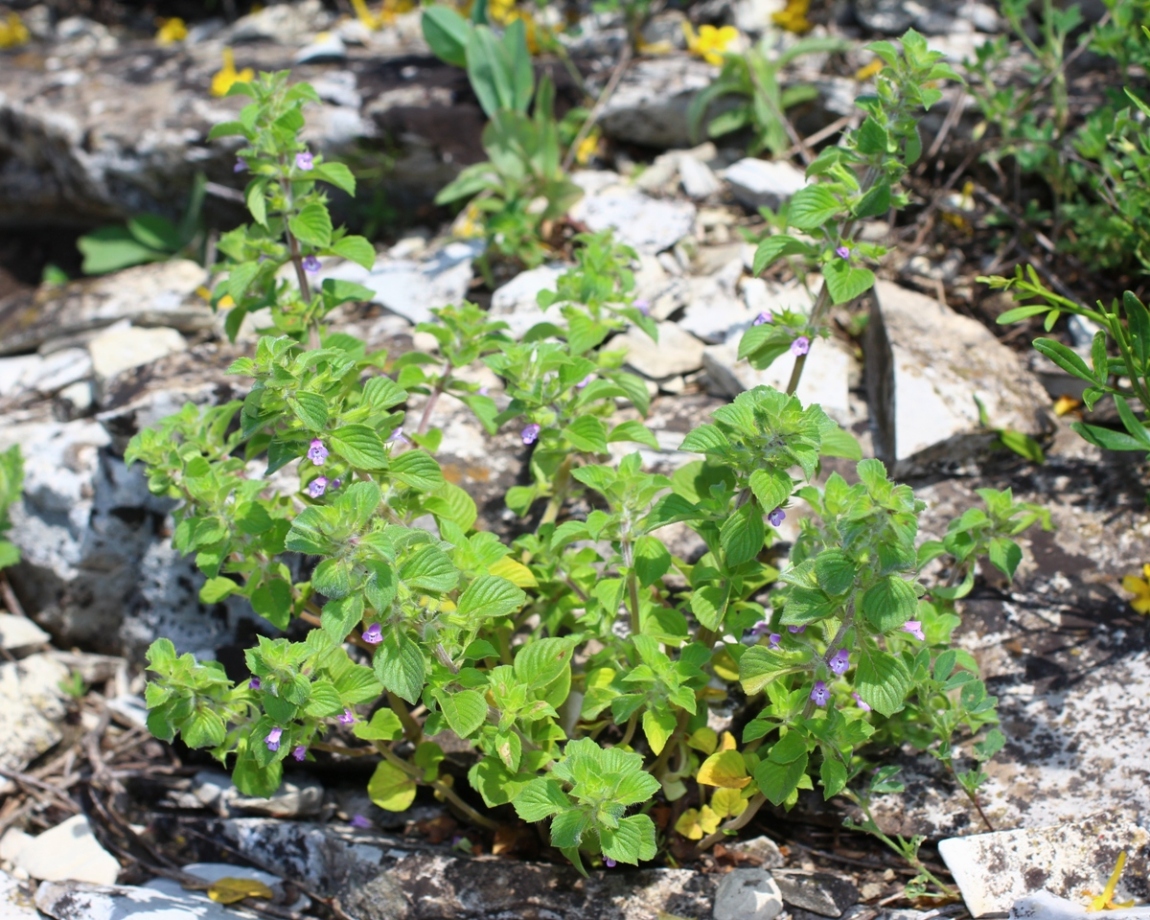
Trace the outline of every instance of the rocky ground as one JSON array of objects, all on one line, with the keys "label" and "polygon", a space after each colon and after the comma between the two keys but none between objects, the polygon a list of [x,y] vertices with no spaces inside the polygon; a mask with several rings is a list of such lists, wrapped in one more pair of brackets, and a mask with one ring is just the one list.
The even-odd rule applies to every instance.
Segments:
[{"label": "rocky ground", "polygon": [[[461,74],[429,56],[414,13],[375,33],[311,0],[301,0],[233,20],[199,20],[184,44],[163,49],[132,27],[139,17],[93,19],[40,5],[22,10],[34,40],[1,58],[0,110],[0,449],[19,443],[26,459],[25,497],[12,513],[23,561],[0,579],[0,879],[0,918],[311,916],[374,918],[652,918],[909,920],[999,913],[1043,886],[1072,898],[1101,890],[1120,850],[1131,857],[1118,895],[1147,899],[1149,789],[1144,701],[1150,689],[1146,620],[1131,610],[1117,583],[1150,559],[1147,482],[1142,463],[1086,446],[1050,408],[1072,381],[996,334],[989,321],[1005,306],[972,281],[982,268],[971,254],[987,213],[968,213],[975,240],[932,225],[942,194],[903,228],[875,221],[863,232],[899,243],[870,302],[836,316],[837,335],[814,346],[798,396],[820,403],[927,501],[926,536],[936,536],[989,485],[1050,508],[1056,529],[1025,536],[1026,560],[1013,586],[987,572],[965,603],[960,642],[977,656],[999,705],[1008,746],[990,765],[982,806],[994,836],[934,762],[904,755],[905,793],[880,799],[875,815],[886,830],[943,842],[942,853],[966,900],[940,909],[903,900],[906,864],[841,826],[842,815],[805,801],[794,815],[763,813],[743,840],[681,867],[579,874],[538,857],[535,833],[476,834],[430,798],[395,816],[367,800],[362,767],[328,756],[294,772],[273,800],[248,800],[195,754],[156,743],[143,726],[141,652],[157,635],[232,667],[261,623],[235,600],[208,607],[197,600],[201,576],[168,546],[167,505],[148,494],[141,471],[122,462],[127,439],[189,400],[210,405],[241,395],[223,369],[252,342],[254,325],[231,345],[199,290],[211,279],[199,264],[179,259],[64,285],[32,283],[78,229],[145,211],[178,215],[197,171],[210,179],[208,221],[224,229],[239,220],[231,151],[206,133],[236,107],[205,92],[226,45],[244,67],[289,68],[314,84],[325,102],[309,115],[312,145],[377,174],[387,207],[410,218],[392,231],[372,270],[331,262],[322,271],[367,285],[376,297],[339,315],[334,324],[396,354],[427,345],[412,329],[433,307],[473,298],[522,333],[541,316],[535,298],[564,268],[550,263],[487,290],[474,265],[480,244],[453,237],[429,199],[476,157],[482,118]],[[804,184],[801,167],[753,158],[688,136],[685,109],[715,71],[699,59],[679,53],[636,61],[603,111],[604,158],[575,178],[586,192],[570,219],[592,230],[610,228],[639,252],[638,291],[660,324],[660,343],[625,334],[629,365],[648,380],[659,451],[645,451],[648,464],[668,470],[692,458],[676,451],[683,435],[725,400],[754,385],[786,383],[789,357],[760,373],[737,360],[737,338],[758,312],[810,300],[793,278],[754,278],[741,229],[761,227],[758,206],[776,206]],[[526,453],[515,435],[488,438],[463,407],[445,396],[437,408],[445,472],[477,498],[483,527],[505,532],[515,524],[501,497],[519,478]],[[956,62],[1002,26],[991,4],[860,2],[820,26],[857,37],[898,33],[913,23]],[[795,116],[804,137],[852,118],[856,61],[808,60],[787,79],[815,83],[820,97]],[[965,156],[972,116],[955,93],[925,125],[944,166]],[[592,87],[604,84],[623,32],[601,16],[571,50]],[[735,0],[707,13],[755,36],[781,3]],[[213,880],[238,876],[267,886],[252,909],[225,907],[204,895]],[[1046,463],[1036,466],[995,445],[997,428],[1025,432],[1046,445]],[[655,35],[678,35],[677,13],[656,18]],[[561,98],[576,98],[557,68]],[[343,202],[348,220],[366,219]]]}]

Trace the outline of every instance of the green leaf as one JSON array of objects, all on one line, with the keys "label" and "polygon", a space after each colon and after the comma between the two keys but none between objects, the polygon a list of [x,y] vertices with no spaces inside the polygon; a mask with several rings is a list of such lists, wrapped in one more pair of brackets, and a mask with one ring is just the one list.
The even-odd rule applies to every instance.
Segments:
[{"label": "green leaf", "polygon": [[426,492],[434,491],[444,482],[442,472],[438,463],[427,453],[421,450],[409,450],[394,458],[390,463],[389,472],[392,478],[409,487]]},{"label": "green leaf", "polygon": [[529,822],[539,821],[571,808],[571,801],[556,781],[539,777],[527,783],[514,798],[512,803],[516,812],[522,820]]},{"label": "green leaf", "polygon": [[848,303],[872,288],[875,282],[875,275],[867,269],[851,266],[848,261],[837,257],[824,267],[824,279],[835,305]]},{"label": "green leaf", "polygon": [[812,251],[811,245],[788,235],[781,234],[768,237],[760,242],[755,251],[752,270],[754,275],[758,275],[780,258],[790,255],[809,255]]},{"label": "green leaf", "polygon": [[1033,341],[1034,348],[1068,373],[1079,378],[1091,383],[1095,382],[1095,375],[1082,358],[1066,346],[1055,340],[1041,337]]},{"label": "green leaf", "polygon": [[680,446],[680,451],[689,451],[704,453],[711,451],[720,452],[730,449],[731,445],[727,437],[717,426],[710,424],[703,424],[692,430],[686,437]]},{"label": "green leaf", "polygon": [[836,595],[843,594],[853,586],[857,571],[856,565],[843,552],[833,549],[823,550],[816,558],[814,568],[817,582],[820,588],[829,595]]},{"label": "green leaf", "polygon": [[619,862],[635,865],[642,861],[653,859],[657,853],[655,827],[653,820],[645,814],[636,814],[620,820],[617,828],[599,827],[601,848],[604,855]]},{"label": "green leaf", "polygon": [[[321,628],[330,635],[335,642],[342,643],[361,621],[364,613],[364,599],[362,594],[356,593],[331,600],[325,604],[321,612]],[[326,564],[337,560],[325,560]]]},{"label": "green leaf", "polygon": [[399,576],[410,588],[443,592],[452,590],[458,582],[458,572],[450,557],[436,546],[427,545],[422,547],[400,567]]},{"label": "green leaf", "polygon": [[223,743],[226,736],[226,729],[222,717],[210,706],[204,705],[187,718],[180,727],[181,738],[190,748],[214,747]]},{"label": "green leaf", "polygon": [[800,781],[806,772],[809,755],[804,753],[799,757],[787,763],[779,763],[769,760],[762,761],[756,767],[753,774],[758,788],[771,803],[777,806],[782,804],[798,787]]},{"label": "green leaf", "polygon": [[677,716],[667,708],[657,711],[649,709],[643,713],[642,722],[644,732],[653,753],[659,755],[677,726]]},{"label": "green leaf", "polygon": [[451,729],[461,738],[465,738],[473,733],[487,721],[488,708],[483,694],[476,690],[463,690],[455,692],[436,690],[433,694]]},{"label": "green leaf", "polygon": [[1089,443],[1107,450],[1131,451],[1146,450],[1145,445],[1135,438],[1125,433],[1084,423],[1076,422],[1071,425],[1072,429]]},{"label": "green leaf", "polygon": [[99,229],[77,239],[77,247],[84,256],[81,268],[85,274],[102,274],[120,270],[129,267],[163,259],[167,255],[139,243],[131,234],[126,227],[114,226]]},{"label": "green leaf", "polygon": [[755,505],[747,503],[727,518],[720,531],[720,543],[725,553],[727,565],[733,567],[754,559],[763,548],[765,532],[762,517],[762,510]]},{"label": "green leaf", "polygon": [[789,225],[801,230],[812,230],[821,226],[840,212],[843,206],[825,185],[814,184],[805,186],[793,195],[788,203],[787,216]]},{"label": "green leaf", "polygon": [[222,576],[207,579],[200,590],[199,598],[202,603],[213,604],[220,602],[238,590],[240,586],[232,579]]},{"label": "green leaf", "polygon": [[748,649],[739,660],[739,678],[745,693],[749,696],[757,694],[778,677],[798,669],[802,664],[802,657],[801,653],[771,649],[757,644]]},{"label": "green leaf", "polygon": [[333,228],[331,219],[327,209],[324,205],[314,202],[306,205],[295,215],[290,218],[288,222],[290,231],[298,241],[306,245],[321,248],[326,248],[330,245]]},{"label": "green leaf", "polygon": [[997,568],[1009,579],[1013,579],[1018,566],[1022,560],[1022,551],[1018,544],[1006,537],[996,537],[991,540],[988,549],[988,556],[991,563]]},{"label": "green leaf", "polygon": [[872,116],[868,116],[861,125],[856,136],[858,152],[868,156],[887,153],[888,147],[888,136],[886,131]]},{"label": "green leaf", "polygon": [[725,612],[729,596],[728,589],[725,585],[719,585],[709,584],[697,589],[692,593],[690,603],[691,611],[704,627],[713,631],[719,629]]},{"label": "green leaf", "polygon": [[545,638],[529,642],[517,651],[514,661],[514,672],[516,677],[533,688],[545,687],[561,676],[570,665],[573,647],[578,640],[574,636],[563,638]]},{"label": "green leaf", "polygon": [[245,193],[245,203],[254,220],[263,227],[267,227],[266,181],[256,180],[249,184]]},{"label": "green leaf", "polygon": [[652,536],[640,536],[635,540],[633,548],[634,568],[642,587],[647,587],[659,581],[671,567],[671,556],[666,547],[661,541]]},{"label": "green leaf", "polygon": [[1015,453],[1037,464],[1045,464],[1045,456],[1040,444],[1033,438],[1021,432],[1010,429],[1004,429],[999,432],[999,439],[1004,446]]},{"label": "green leaf", "polygon": [[917,596],[913,587],[903,579],[894,574],[882,578],[869,588],[863,596],[861,604],[863,615],[869,624],[882,633],[888,632],[897,628],[913,617],[917,607]]},{"label": "green leaf", "polygon": [[996,324],[1008,324],[1020,321],[1029,317],[1042,314],[1048,312],[1050,307],[1043,305],[1031,305],[1017,307],[1006,311],[997,317]]},{"label": "green leaf", "polygon": [[369,722],[357,722],[353,728],[353,733],[356,737],[366,740],[376,740],[391,741],[400,738],[403,733],[402,723],[393,711],[388,708],[381,708],[374,713]]},{"label": "green leaf", "polygon": [[824,790],[824,800],[828,800],[837,795],[845,788],[848,776],[846,767],[837,759],[825,757],[820,768],[820,780]]},{"label": "green leaf", "polygon": [[302,421],[307,429],[314,433],[321,433],[327,425],[328,417],[326,400],[317,394],[306,392],[298,392],[295,397],[289,397],[287,401],[294,414]]},{"label": "green leaf", "polygon": [[563,435],[568,439],[577,450],[589,453],[602,454],[607,453],[607,445],[606,430],[601,420],[593,416],[583,415],[576,419],[562,430]]},{"label": "green leaf", "polygon": [[483,575],[476,578],[461,595],[457,603],[457,615],[468,620],[505,616],[520,609],[527,600],[525,592],[508,580],[497,576]]},{"label": "green leaf", "polygon": [[749,485],[763,511],[769,512],[783,505],[789,500],[793,487],[792,479],[785,471],[772,468],[761,468],[754,469],[749,478]]},{"label": "green leaf", "polygon": [[385,689],[395,693],[408,702],[414,704],[418,701],[422,693],[425,677],[425,662],[419,646],[400,630],[393,630],[378,648],[373,663],[375,672]]},{"label": "green leaf", "polygon": [[629,442],[642,444],[658,450],[659,445],[653,433],[642,423],[636,420],[622,422],[613,428],[607,437],[607,442]]},{"label": "green leaf", "polygon": [[367,790],[369,797],[374,804],[385,810],[395,812],[405,811],[414,801],[417,789],[416,779],[390,762],[385,760],[378,764],[368,784]]},{"label": "green leaf", "polygon": [[136,240],[149,248],[174,254],[180,250],[183,244],[178,228],[165,218],[157,215],[143,214],[129,220],[127,225],[129,231]]},{"label": "green leaf", "polygon": [[876,648],[864,646],[860,654],[860,660],[855,672],[855,687],[861,698],[882,715],[889,717],[901,709],[910,686],[910,675],[902,661],[890,654]]},{"label": "green leaf", "polygon": [[[356,186],[356,180],[350,169],[344,163],[334,162],[325,162],[313,168],[312,174],[315,179],[326,181],[354,198]],[[360,237],[351,237],[347,239],[363,239]],[[370,269],[370,265],[364,266]]]},{"label": "green leaf", "polygon": [[472,25],[453,9],[443,4],[434,4],[423,9],[421,20],[421,26],[424,37],[433,53],[444,62],[464,69],[467,65],[467,47],[472,31]]},{"label": "green leaf", "polygon": [[357,424],[344,426],[329,433],[329,445],[332,451],[345,460],[353,467],[364,470],[374,470],[385,469],[389,463],[383,441],[375,431],[367,426]]},{"label": "green leaf", "polygon": [[857,219],[862,219],[884,215],[890,210],[892,201],[891,188],[887,182],[879,181],[858,200],[853,207],[853,216]]},{"label": "green leaf", "polygon": [[370,271],[374,265],[376,256],[374,248],[368,240],[361,236],[345,236],[333,244],[331,248],[338,255],[353,262]]}]

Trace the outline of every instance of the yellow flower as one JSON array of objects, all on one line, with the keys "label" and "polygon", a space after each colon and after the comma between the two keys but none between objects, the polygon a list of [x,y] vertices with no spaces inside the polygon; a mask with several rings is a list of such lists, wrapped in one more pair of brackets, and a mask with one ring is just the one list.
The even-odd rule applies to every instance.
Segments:
[{"label": "yellow flower", "polygon": [[772,15],[772,21],[777,25],[785,30],[798,34],[802,34],[808,31],[813,27],[811,22],[806,18],[809,10],[809,0],[788,0],[785,9]]},{"label": "yellow flower", "polygon": [[237,83],[251,81],[254,77],[254,72],[252,68],[245,68],[239,72],[235,68],[233,51],[225,46],[222,53],[224,63],[221,69],[212,77],[210,89],[213,96],[225,96],[233,85]]},{"label": "yellow flower", "polygon": [[[1134,906],[1135,902],[1131,900],[1126,902],[1114,902],[1113,899],[1116,888],[1126,862],[1126,852],[1122,851],[1119,855],[1114,869],[1101,895],[1092,898],[1086,910],[1091,912],[1127,908]],[[1143,567],[1150,578],[1150,565]]]},{"label": "yellow flower", "polygon": [[1143,568],[1143,578],[1129,575],[1122,579],[1122,588],[1136,596],[1129,601],[1135,611],[1144,614],[1150,614],[1150,564],[1145,564]]},{"label": "yellow flower", "polygon": [[0,21],[0,49],[16,47],[25,44],[31,36],[19,16],[15,13],[9,13],[5,21]]},{"label": "yellow flower", "polygon": [[162,46],[167,46],[181,42],[187,38],[188,32],[185,22],[179,17],[164,19],[157,20],[160,26],[156,34],[155,41]]},{"label": "yellow flower", "polygon": [[236,305],[234,300],[230,294],[226,294],[216,304],[217,309],[222,310],[227,310],[232,308]]},{"label": "yellow flower", "polygon": [[381,11],[379,16],[372,14],[364,0],[351,0],[351,2],[357,18],[367,29],[374,31],[380,29],[385,23],[385,11],[381,6]]},{"label": "yellow flower", "polygon": [[452,231],[453,235],[460,238],[478,238],[484,236],[484,230],[480,218],[480,210],[473,201],[462,211],[453,224]]},{"label": "yellow flower", "polygon": [[578,166],[586,166],[597,153],[600,139],[598,130],[592,130],[588,134],[579,144],[575,153],[575,161]]},{"label": "yellow flower", "polygon": [[491,21],[501,24],[507,24],[510,20],[512,11],[515,5],[515,0],[489,0],[488,5],[488,16]]},{"label": "yellow flower", "polygon": [[1053,409],[1056,415],[1061,417],[1078,408],[1082,404],[1079,400],[1071,396],[1064,394],[1058,398],[1054,404]]},{"label": "yellow flower", "polygon": [[855,72],[854,77],[857,81],[863,82],[875,76],[882,70],[884,65],[882,60],[877,57],[868,64],[860,68]]},{"label": "yellow flower", "polygon": [[724,26],[719,28],[709,25],[701,25],[697,35],[689,23],[684,22],[682,26],[689,50],[693,54],[703,58],[709,64],[717,66],[722,63],[723,53],[741,37],[739,32],[734,26]]}]

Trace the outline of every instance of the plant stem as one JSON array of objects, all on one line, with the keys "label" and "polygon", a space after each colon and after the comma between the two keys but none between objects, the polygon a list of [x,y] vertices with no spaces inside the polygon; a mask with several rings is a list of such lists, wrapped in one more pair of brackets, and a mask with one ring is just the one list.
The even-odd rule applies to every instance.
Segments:
[{"label": "plant stem", "polygon": [[641,631],[640,613],[641,609],[637,578],[634,572],[634,556],[629,534],[626,534],[622,542],[622,553],[624,565],[629,569],[626,580],[628,596],[628,603],[630,610],[630,628],[632,635],[638,635]]},{"label": "plant stem", "polygon": [[575,454],[569,454],[562,462],[556,474],[553,493],[540,521],[540,526],[555,522],[566,499],[570,484],[571,475]]},{"label": "plant stem", "polygon": [[394,753],[385,742],[376,742],[376,748],[387,761],[410,776],[419,784],[431,786],[437,793],[452,804],[473,823],[488,830],[495,831],[501,826],[495,821],[482,814],[462,799],[450,786],[438,779],[429,782],[423,779],[422,771],[407,762]]},{"label": "plant stem", "polygon": [[453,367],[449,360],[445,365],[441,376],[429,396],[422,413],[417,430],[417,434],[421,435],[425,434],[429,426],[431,415],[441,395],[450,379],[450,374]]},{"label": "plant stem", "polygon": [[393,710],[403,726],[405,737],[413,744],[418,744],[422,738],[422,728],[409,711],[404,701],[393,692],[389,690],[387,694],[389,706]]},{"label": "plant stem", "polygon": [[705,850],[719,842],[729,834],[743,827],[751,821],[766,801],[765,796],[761,793],[756,793],[752,798],[748,800],[746,808],[742,813],[723,824],[720,829],[705,837],[697,846],[699,850]]}]

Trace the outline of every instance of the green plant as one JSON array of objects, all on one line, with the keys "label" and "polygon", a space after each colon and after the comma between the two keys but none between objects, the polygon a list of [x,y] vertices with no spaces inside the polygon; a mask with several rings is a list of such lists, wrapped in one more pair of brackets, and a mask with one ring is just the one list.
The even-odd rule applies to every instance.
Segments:
[{"label": "green plant", "polygon": [[773,157],[780,157],[794,142],[785,111],[794,106],[817,98],[818,92],[814,86],[801,84],[784,88],[779,83],[779,72],[802,55],[816,53],[831,53],[845,50],[850,44],[838,38],[817,37],[802,39],[778,53],[772,49],[769,38],[762,38],[758,44],[742,54],[728,53],[724,55],[721,72],[716,80],[693,99],[687,116],[692,134],[697,135],[710,107],[718,100],[728,96],[741,97],[739,102],[707,121],[707,136],[720,137],[745,128],[751,128],[753,139],[747,153],[753,156],[767,149]]},{"label": "green plant", "polygon": [[12,527],[8,512],[12,504],[20,498],[23,481],[23,461],[18,446],[14,445],[0,454],[0,569],[13,565],[21,560],[19,550],[13,543],[3,538],[3,534]]},{"label": "green plant", "polygon": [[191,256],[203,261],[203,231],[201,219],[206,183],[202,174],[197,174],[187,206],[179,223],[175,223],[159,215],[145,214],[132,218],[124,225],[110,225],[78,238],[77,245],[84,257],[81,268],[84,273],[93,275],[109,273],[136,265],[168,260],[178,256]]},{"label": "green plant", "polygon": [[[206,603],[237,595],[279,630],[298,618],[312,627],[300,641],[263,637],[245,654],[251,677],[234,683],[216,662],[198,662],[162,638],[150,648],[149,727],[160,737],[210,749],[246,793],[268,796],[281,782],[284,763],[317,750],[379,756],[368,792],[381,808],[404,810],[424,786],[483,829],[508,820],[549,821],[550,841],[582,869],[587,859],[637,864],[657,857],[663,835],[678,833],[706,847],[739,830],[767,802],[789,807],[817,782],[828,799],[858,783],[875,757],[912,740],[953,767],[995,717],[971,658],[950,649],[955,600],[969,590],[980,555],[1012,576],[1020,554],[1012,538],[1038,516],[1006,493],[986,493],[987,512],[964,514],[941,543],[917,543],[918,501],[819,408],[764,386],[742,394],[688,434],[681,447],[696,456],[669,477],[646,472],[637,451],[612,461],[612,444],[658,444],[641,420],[614,421],[620,401],[646,413],[648,391],[606,339],[629,322],[655,331],[631,299],[633,253],[600,234],[577,240],[577,262],[539,302],[559,311],[515,341],[471,304],[446,308],[421,328],[436,337],[439,354],[370,355],[355,337],[323,329],[324,302],[278,289],[270,302],[276,329],[230,369],[255,381],[244,400],[208,409],[192,405],[132,439],[126,457],[146,464],[150,489],[178,501],[173,544],[197,559]],[[490,432],[511,425],[529,452],[530,483],[507,491],[507,505],[534,525],[510,543],[477,528],[477,507],[465,489],[447,482],[432,455],[440,436],[430,422],[445,391],[462,398]],[[267,183],[298,181],[285,162],[296,147],[298,103],[311,93],[267,75],[243,91],[258,100],[243,129]],[[241,227],[230,240],[234,252],[254,245],[287,259],[295,224],[291,216]],[[741,740],[708,728],[709,702],[743,693],[750,702]],[[691,528],[703,550],[694,562],[672,555],[658,532],[672,522]],[[799,501],[809,509],[788,559],[779,556],[774,529]],[[459,372],[479,360],[503,380],[507,398],[499,403]],[[672,828],[659,829],[649,812],[657,796],[689,805]],[[857,460],[855,484],[836,474],[815,485],[822,456]],[[433,739],[450,731],[473,752],[461,764]],[[409,430],[404,407],[415,392],[426,400],[419,423]],[[235,285],[240,260],[221,287],[243,301],[252,285]],[[269,475],[294,468],[299,487],[276,486]],[[956,775],[974,791],[982,778],[975,768]],[[303,572],[287,565],[288,552],[306,557]]]}]

